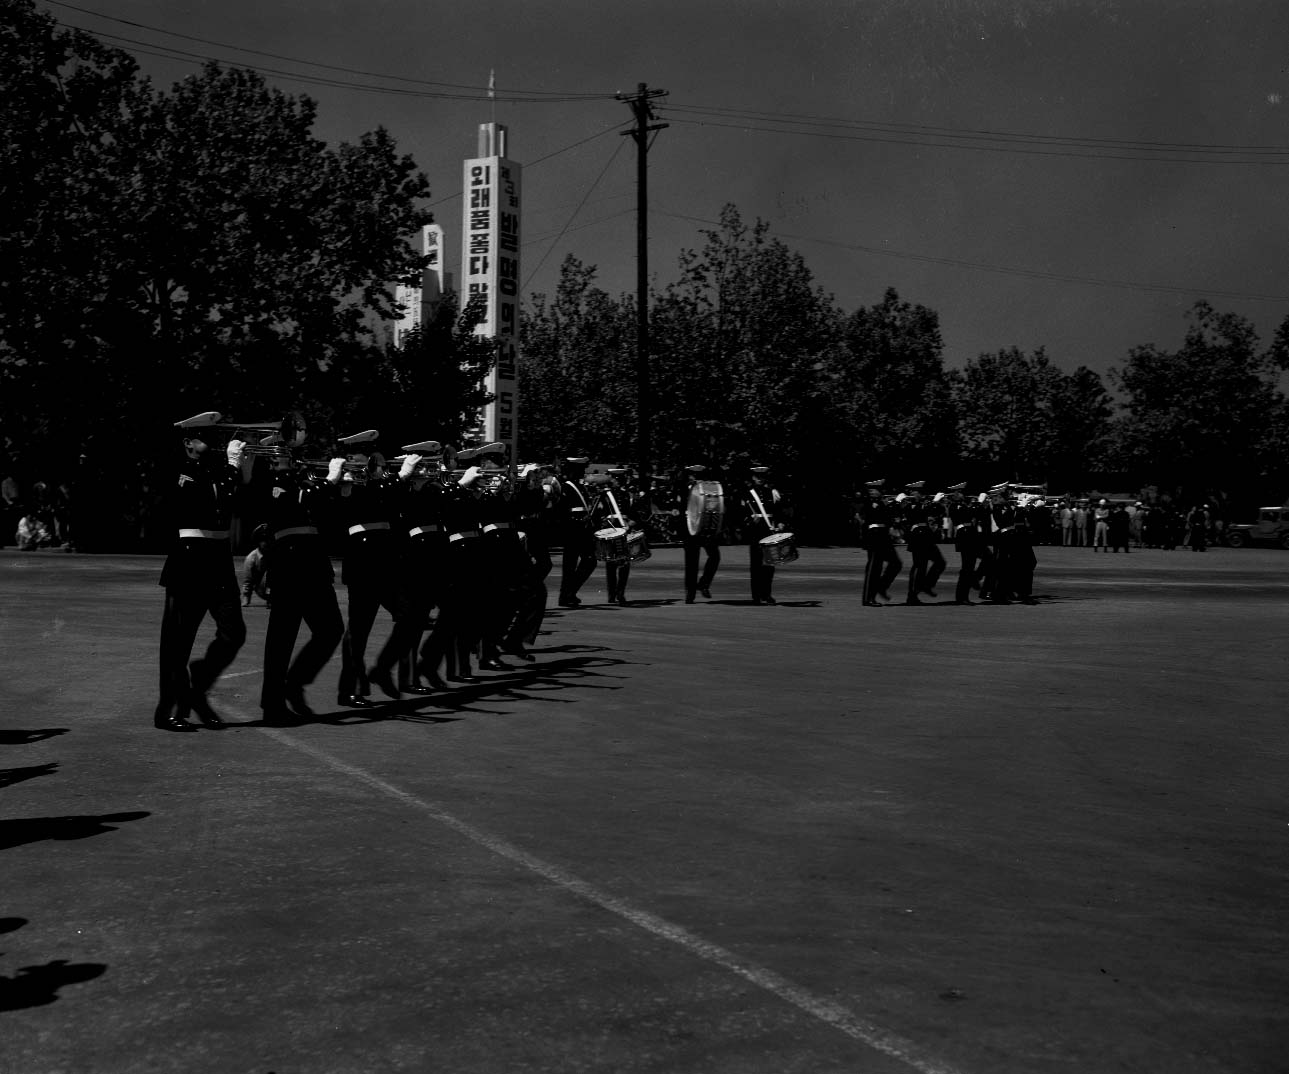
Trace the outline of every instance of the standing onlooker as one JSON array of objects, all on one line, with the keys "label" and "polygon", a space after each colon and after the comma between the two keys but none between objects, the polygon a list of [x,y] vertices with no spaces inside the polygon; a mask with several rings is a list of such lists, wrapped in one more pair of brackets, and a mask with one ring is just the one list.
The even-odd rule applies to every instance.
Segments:
[{"label": "standing onlooker", "polygon": [[1131,520],[1123,504],[1117,504],[1113,509],[1108,520],[1109,539],[1112,550],[1116,553],[1122,550],[1126,555],[1130,550],[1130,534]]},{"label": "standing onlooker", "polygon": [[1075,505],[1073,513],[1074,517],[1075,535],[1074,545],[1082,548],[1088,544],[1088,537],[1087,533],[1089,516],[1088,508],[1080,501]]},{"label": "standing onlooker", "polygon": [[1066,547],[1071,546],[1075,537],[1074,522],[1074,512],[1067,500],[1061,507],[1059,513],[1062,538],[1062,545]]},{"label": "standing onlooker", "polygon": [[1094,530],[1093,542],[1094,552],[1099,548],[1108,550],[1109,526],[1110,511],[1107,500],[1102,497],[1093,512]]},{"label": "standing onlooker", "polygon": [[1196,505],[1187,517],[1188,533],[1188,542],[1192,551],[1206,551],[1207,545],[1207,532],[1208,520],[1207,505]]}]

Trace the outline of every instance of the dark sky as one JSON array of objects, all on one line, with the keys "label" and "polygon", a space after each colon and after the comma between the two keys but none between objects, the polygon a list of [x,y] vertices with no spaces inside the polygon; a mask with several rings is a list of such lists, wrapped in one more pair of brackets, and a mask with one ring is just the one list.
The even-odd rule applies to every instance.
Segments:
[{"label": "dark sky", "polygon": [[[1252,320],[1266,341],[1289,312],[1284,202],[1289,191],[1289,4],[1278,2],[1103,2],[947,0],[731,0],[411,2],[405,0],[77,0],[77,7],[143,25],[132,26],[51,3],[48,9],[63,21],[144,44],[124,44],[162,86],[194,72],[194,62],[145,54],[174,50],[348,83],[323,87],[268,74],[285,92],[307,92],[320,102],[320,136],[340,142],[383,124],[429,176],[453,261],[459,260],[461,159],[475,154],[476,126],[494,115],[483,88],[496,69],[495,118],[510,127],[510,156],[525,165],[525,291],[550,290],[566,252],[598,267],[601,287],[635,292],[634,142],[615,133],[629,121],[628,108],[611,97],[642,82],[670,91],[657,110],[665,123],[650,152],[651,270],[661,282],[674,278],[678,252],[701,243],[700,229],[729,201],[801,252],[817,279],[847,310],[879,301],[886,287],[938,311],[951,365],[1002,347],[1045,348],[1056,365],[1107,370],[1137,344],[1179,345],[1186,311],[1200,297]],[[515,95],[554,95],[538,104],[507,100]]]}]

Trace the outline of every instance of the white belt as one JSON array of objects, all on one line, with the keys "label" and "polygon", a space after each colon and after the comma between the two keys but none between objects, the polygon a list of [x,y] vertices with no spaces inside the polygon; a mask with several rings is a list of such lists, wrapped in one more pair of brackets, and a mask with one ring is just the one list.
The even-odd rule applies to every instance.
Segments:
[{"label": "white belt", "polygon": [[426,525],[419,525],[409,529],[409,536],[415,536],[423,533],[440,532],[440,527],[436,524],[428,524]]},{"label": "white belt", "polygon": [[277,531],[273,534],[274,539],[283,539],[287,537],[301,535],[317,535],[319,531],[316,527],[310,526],[298,526],[285,528]]},{"label": "white belt", "polygon": [[570,509],[571,513],[580,514],[586,513],[587,508],[581,507],[573,507]]},{"label": "white belt", "polygon": [[451,534],[449,537],[449,542],[456,542],[464,539],[479,536],[478,531],[473,530],[469,530]]},{"label": "white belt", "polygon": [[353,525],[348,528],[348,535],[355,535],[364,532],[370,531],[391,530],[391,525],[387,522],[371,522]]},{"label": "white belt", "polygon": [[180,528],[178,532],[179,538],[183,539],[188,538],[201,538],[217,540],[227,540],[229,537],[229,531],[211,530],[196,528]]},{"label": "white belt", "polygon": [[512,528],[510,523],[506,522],[496,522],[486,524],[482,527],[484,533],[500,530],[507,530]]}]

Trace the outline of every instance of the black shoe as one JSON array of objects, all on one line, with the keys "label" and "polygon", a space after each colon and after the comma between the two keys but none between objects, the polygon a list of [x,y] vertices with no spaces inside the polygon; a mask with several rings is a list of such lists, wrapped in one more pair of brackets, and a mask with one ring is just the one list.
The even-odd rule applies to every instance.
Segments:
[{"label": "black shoe", "polygon": [[285,693],[285,706],[295,717],[308,718],[313,717],[315,713],[307,703],[304,696],[303,687],[299,686],[288,686]]},{"label": "black shoe", "polygon": [[711,599],[711,594],[709,586],[700,585],[698,588],[698,592],[707,599]]},{"label": "black shoe", "polygon": [[878,591],[877,596],[883,601],[888,602],[892,601],[887,591],[883,590],[884,591]]},{"label": "black shoe", "polygon": [[881,607],[883,606],[880,602],[876,601],[864,601],[861,606],[868,607]]},{"label": "black shoe", "polygon": [[924,603],[919,599],[915,597],[911,598],[907,598],[904,603],[907,605],[913,605],[920,606]]},{"label": "black shoe", "polygon": [[352,694],[350,695],[339,695],[337,698],[337,704],[347,707],[363,709],[375,707],[374,703],[360,695]]},{"label": "black shoe", "polygon": [[407,684],[400,686],[401,692],[413,695],[426,695],[434,693],[435,689],[429,686],[422,686],[418,684]]},{"label": "black shoe", "polygon": [[761,603],[768,605],[777,605],[777,600],[771,596],[768,595],[761,598]]},{"label": "black shoe", "polygon": [[763,604],[763,601],[759,598],[754,597],[751,602],[753,605],[758,606]]},{"label": "black shoe", "polygon": [[924,588],[920,592],[934,599],[938,599],[938,594],[933,588]]},{"label": "black shoe", "polygon": [[684,604],[694,604],[696,599],[694,594],[687,594],[684,599]]},{"label": "black shoe", "polygon": [[392,700],[399,700],[401,695],[393,680],[391,670],[387,668],[373,667],[368,672],[369,681],[380,688],[383,693]]},{"label": "black shoe", "polygon": [[428,684],[428,686],[435,690],[442,690],[447,689],[447,683],[438,675],[436,670],[431,670],[425,662],[419,662],[416,669],[417,675]]},{"label": "black shoe", "polygon": [[558,602],[559,606],[567,608],[575,608],[580,606],[582,602],[578,597],[573,596],[568,598],[561,598]]},{"label": "black shoe", "polygon": [[463,674],[451,674],[446,677],[448,682],[467,684],[472,684],[478,681],[472,674],[465,673]]},{"label": "black shoe", "polygon": [[508,655],[529,662],[535,662],[536,658],[521,645],[516,645],[508,647],[503,647],[502,651]]},{"label": "black shoe", "polygon": [[962,599],[960,600],[955,600],[955,604],[963,606],[974,606],[976,603],[968,599]]},{"label": "black shoe", "polygon": [[510,666],[497,659],[479,660],[478,666],[481,670],[500,671],[507,671],[512,670]]},{"label": "black shoe", "polygon": [[172,710],[170,706],[160,705],[154,713],[154,728],[177,732],[195,732],[199,728],[187,722]]},{"label": "black shoe", "polygon": [[226,726],[225,722],[211,707],[204,693],[199,693],[195,689],[189,693],[188,701],[192,711],[196,714],[202,725],[209,729],[222,729]]},{"label": "black shoe", "polygon": [[626,606],[628,603],[627,599],[623,596],[619,596],[614,603],[619,606]]}]

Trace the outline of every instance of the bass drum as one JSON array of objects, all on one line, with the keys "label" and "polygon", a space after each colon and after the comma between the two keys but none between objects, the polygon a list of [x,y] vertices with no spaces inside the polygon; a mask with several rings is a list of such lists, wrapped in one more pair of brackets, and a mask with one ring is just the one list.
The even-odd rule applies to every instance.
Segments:
[{"label": "bass drum", "polygon": [[687,529],[691,536],[703,538],[713,538],[720,534],[724,515],[724,498],[722,485],[715,481],[698,481],[691,488],[687,505],[686,518]]}]

